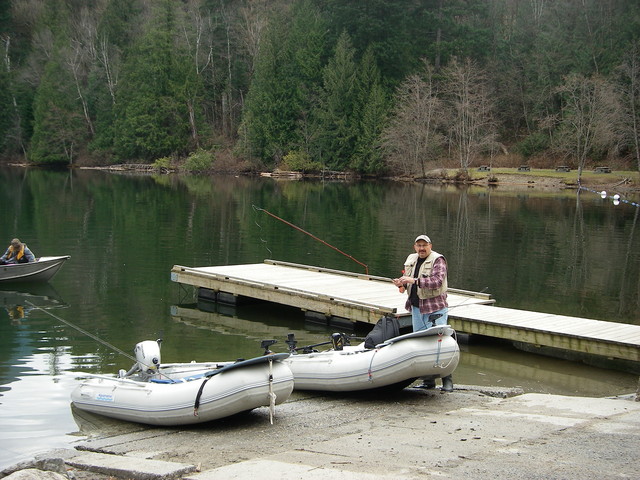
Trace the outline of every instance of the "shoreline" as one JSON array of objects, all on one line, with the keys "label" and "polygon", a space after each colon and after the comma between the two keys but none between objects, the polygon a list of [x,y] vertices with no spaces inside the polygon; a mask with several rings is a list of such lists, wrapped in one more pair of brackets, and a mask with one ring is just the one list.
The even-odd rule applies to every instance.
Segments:
[{"label": "shoreline", "polygon": [[[560,190],[574,190],[578,187],[576,170],[560,173],[550,169],[534,169],[522,172],[509,167],[496,167],[492,170],[482,171],[472,167],[468,171],[471,178],[467,181],[456,181],[453,177],[458,169],[444,168],[430,170],[425,178],[393,176],[376,177],[372,179],[412,183],[439,183],[444,185],[479,186],[490,188],[525,189]],[[622,194],[629,195],[640,195],[640,172],[630,171],[605,173],[596,173],[590,170],[583,170],[582,185],[586,187],[595,187],[606,190],[613,189]],[[366,180],[370,178],[347,172],[327,172],[323,174],[315,173],[311,174],[294,171],[256,171],[248,172],[226,171],[214,171],[198,174],[202,176],[223,176],[227,175],[256,176],[287,181],[321,179],[339,181]],[[151,164],[118,164],[105,166],[73,166],[72,169],[154,174],[182,174],[178,169],[156,168]],[[50,168],[47,166],[42,166],[10,162],[5,165],[23,168]]]}]

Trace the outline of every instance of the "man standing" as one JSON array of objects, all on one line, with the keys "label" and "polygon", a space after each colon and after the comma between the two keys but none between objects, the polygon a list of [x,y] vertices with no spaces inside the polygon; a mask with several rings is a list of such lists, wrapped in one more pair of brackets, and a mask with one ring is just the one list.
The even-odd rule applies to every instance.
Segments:
[{"label": "man standing", "polygon": [[[446,325],[448,320],[447,284],[447,263],[444,256],[432,250],[432,243],[428,235],[420,235],[415,239],[414,246],[415,253],[409,255],[404,263],[404,276],[392,280],[395,286],[405,288],[408,294],[405,308],[411,312],[413,331],[423,330],[436,325]],[[452,375],[442,378],[442,392],[453,392],[453,384]],[[435,388],[435,380],[424,380],[422,388]]]},{"label": "man standing", "polygon": [[35,257],[28,247],[18,239],[14,238],[4,254],[0,258],[0,264],[4,265],[33,262],[35,261]]}]

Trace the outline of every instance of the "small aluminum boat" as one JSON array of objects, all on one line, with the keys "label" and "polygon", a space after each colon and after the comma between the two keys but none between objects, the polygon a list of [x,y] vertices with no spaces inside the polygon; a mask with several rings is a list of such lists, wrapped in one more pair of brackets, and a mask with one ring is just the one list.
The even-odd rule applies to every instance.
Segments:
[{"label": "small aluminum boat", "polygon": [[0,283],[37,282],[48,282],[71,256],[65,256],[55,256],[41,257],[37,258],[35,262],[23,263],[4,265],[0,265]]}]

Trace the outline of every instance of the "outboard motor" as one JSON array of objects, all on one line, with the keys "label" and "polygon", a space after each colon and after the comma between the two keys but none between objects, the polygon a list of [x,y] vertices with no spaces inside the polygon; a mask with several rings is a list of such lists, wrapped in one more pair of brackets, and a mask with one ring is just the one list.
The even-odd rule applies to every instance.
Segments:
[{"label": "outboard motor", "polygon": [[144,341],[136,344],[134,351],[137,362],[134,367],[141,372],[151,375],[157,373],[160,366],[161,357],[160,354],[160,344],[156,341]]}]

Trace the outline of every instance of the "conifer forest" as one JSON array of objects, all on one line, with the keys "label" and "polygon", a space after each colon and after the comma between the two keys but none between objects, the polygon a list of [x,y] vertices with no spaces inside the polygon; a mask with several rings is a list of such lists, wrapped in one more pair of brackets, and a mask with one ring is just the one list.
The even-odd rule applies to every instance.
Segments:
[{"label": "conifer forest", "polygon": [[133,163],[185,167],[188,171],[326,170],[370,175],[420,175],[443,166],[465,169],[490,161],[543,167],[562,163],[577,169],[603,163],[640,171],[640,1],[629,0],[1,0],[0,9],[1,68],[0,79],[0,161],[63,166]]}]

